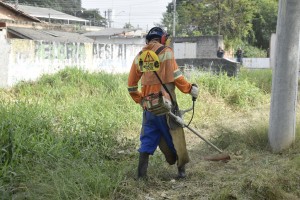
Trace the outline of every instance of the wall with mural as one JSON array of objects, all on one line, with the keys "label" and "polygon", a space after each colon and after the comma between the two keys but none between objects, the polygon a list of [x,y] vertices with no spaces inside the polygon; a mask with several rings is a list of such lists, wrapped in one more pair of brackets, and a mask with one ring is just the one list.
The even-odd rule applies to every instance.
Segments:
[{"label": "wall with mural", "polygon": [[143,46],[143,45],[120,44],[93,44],[93,64],[95,69],[112,73],[122,73],[129,72],[132,62],[134,58],[141,50]]},{"label": "wall with mural", "polygon": [[120,73],[129,71],[132,61],[136,55],[141,49],[142,45],[116,44],[104,44],[82,43],[66,43],[58,42],[38,41],[18,39],[12,39],[8,41],[0,35],[0,42],[7,45],[3,49],[1,44],[0,56],[2,61],[0,65],[1,78],[0,87],[10,87],[22,80],[35,80],[43,74],[49,74],[54,73],[66,67],[75,67],[92,72],[97,71],[104,71],[110,73]]},{"label": "wall with mural", "polygon": [[1,59],[0,66],[0,88],[7,87],[8,77],[8,65],[9,61],[8,57],[10,49],[10,47],[5,37],[6,35],[6,30],[4,29],[0,29],[0,61]]}]

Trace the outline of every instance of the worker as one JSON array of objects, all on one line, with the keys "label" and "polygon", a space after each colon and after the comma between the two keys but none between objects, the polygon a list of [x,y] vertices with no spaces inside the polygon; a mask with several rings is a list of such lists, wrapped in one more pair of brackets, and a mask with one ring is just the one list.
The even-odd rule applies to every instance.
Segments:
[{"label": "worker", "polygon": [[[183,127],[177,123],[169,114],[157,115],[146,108],[144,101],[151,95],[160,93],[172,102],[171,111],[179,116],[179,110],[175,94],[175,86],[182,92],[190,95],[196,99],[199,93],[199,90],[196,84],[189,83],[184,77],[179,69],[174,57],[173,51],[170,47],[165,46],[167,41],[169,41],[169,36],[161,27],[153,27],[146,36],[146,45],[143,47],[141,52],[137,55],[133,61],[128,78],[128,91],[134,101],[142,107],[143,111],[143,118],[142,127],[140,135],[139,159],[138,166],[138,178],[146,178],[149,159],[149,155],[153,155],[158,146],[165,157],[167,162],[171,165],[177,163],[178,174],[176,178],[186,178],[185,166],[189,161]],[[153,61],[152,57],[150,58],[141,59],[141,53],[148,51],[155,52],[159,59],[159,70],[156,72],[151,71],[145,72],[141,71],[141,66],[144,61],[151,60]],[[141,87],[139,90],[138,85],[141,78]]]},{"label": "worker", "polygon": [[239,47],[237,51],[236,52],[237,62],[239,62],[242,66],[243,62],[243,50]]},{"label": "worker", "polygon": [[224,51],[220,46],[217,51],[217,57],[219,58],[223,58],[224,56]]}]

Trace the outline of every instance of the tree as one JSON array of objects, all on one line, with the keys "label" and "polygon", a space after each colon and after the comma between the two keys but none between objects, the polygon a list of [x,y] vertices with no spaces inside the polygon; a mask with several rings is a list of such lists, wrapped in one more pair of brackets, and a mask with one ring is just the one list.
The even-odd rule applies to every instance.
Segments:
[{"label": "tree", "polygon": [[[278,0],[177,0],[176,3],[177,11],[176,16],[176,32],[178,36],[216,35],[223,35],[228,44],[237,43],[241,44],[246,42],[257,47],[265,49],[269,47],[270,34],[276,31],[276,27]],[[173,3],[169,3],[163,16],[162,25],[168,28],[168,30],[173,30]]]},{"label": "tree", "polygon": [[174,16],[170,13],[167,12],[163,14],[163,19],[161,24],[156,24],[156,26],[163,27],[165,27],[167,32],[170,32],[173,28],[172,21],[173,17]]},{"label": "tree", "polygon": [[276,28],[278,11],[278,0],[256,0],[257,11],[254,15],[254,17],[252,21],[253,32],[253,36],[249,36],[249,43],[250,43],[256,46],[264,49],[268,49],[269,47],[269,43],[271,35],[271,34],[276,32]]},{"label": "tree", "polygon": [[185,33],[189,35],[194,31],[197,30],[203,35],[222,35],[231,39],[247,37],[251,30],[252,26],[251,21],[252,21],[254,5],[253,5],[252,1],[246,0],[201,0],[203,1],[195,0],[190,0],[188,1],[182,1],[178,6],[178,15],[179,20],[178,22]]},{"label": "tree", "polygon": [[129,21],[127,24],[126,22],[123,28],[126,29],[134,29],[134,27]]},{"label": "tree", "polygon": [[82,17],[80,18],[86,19],[90,21],[90,25],[94,26],[98,26],[105,27],[107,26],[107,20],[100,15],[100,13],[99,9],[84,9],[83,7],[82,11],[84,12],[80,12],[77,16],[78,17]]},{"label": "tree", "polygon": [[[196,8],[195,5],[197,4],[197,0],[191,0],[187,1],[177,0],[176,3],[176,21],[176,25],[175,29],[178,36],[192,36],[196,35],[195,31],[198,32],[195,22],[199,17],[199,13]],[[174,13],[173,3],[169,3],[167,7],[167,11],[163,15],[162,25],[161,26],[165,27],[169,30],[173,30],[173,11]]]}]

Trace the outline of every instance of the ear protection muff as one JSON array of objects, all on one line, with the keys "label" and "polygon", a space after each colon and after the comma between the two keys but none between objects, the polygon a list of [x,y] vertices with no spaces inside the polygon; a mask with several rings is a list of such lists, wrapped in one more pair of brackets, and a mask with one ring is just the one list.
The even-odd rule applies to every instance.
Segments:
[{"label": "ear protection muff", "polygon": [[167,34],[163,34],[161,38],[161,44],[165,45],[167,40]]}]

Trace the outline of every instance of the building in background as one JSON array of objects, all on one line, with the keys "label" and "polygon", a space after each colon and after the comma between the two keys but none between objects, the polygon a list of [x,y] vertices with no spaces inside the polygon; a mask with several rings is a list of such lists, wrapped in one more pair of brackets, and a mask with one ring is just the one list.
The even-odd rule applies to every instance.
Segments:
[{"label": "building in background", "polygon": [[26,13],[43,21],[51,23],[64,24],[74,24],[87,25],[89,24],[89,20],[87,20],[77,17],[58,11],[51,8],[36,7],[32,6],[22,5],[18,5],[18,9]]},{"label": "building in background", "polygon": [[83,35],[90,38],[94,40],[95,43],[110,44],[129,44],[144,45],[145,43],[145,35],[148,34],[140,29],[133,29],[113,28],[107,28],[98,31],[88,32],[84,34]]},{"label": "building in background", "polygon": [[18,21],[27,22],[41,22],[39,19],[27,13],[17,9],[12,5],[5,3],[1,1],[0,2],[0,19],[3,23],[3,21],[20,22]]},{"label": "building in background", "polygon": [[[89,31],[90,26],[84,26],[87,20],[83,21],[79,18],[62,13],[60,14],[56,12],[51,14],[50,9],[35,10],[35,7],[29,6],[25,6],[30,10],[22,10],[21,4],[17,9],[13,6],[0,1],[0,42],[1,46],[0,51],[0,87],[9,87],[21,81],[35,80],[44,74],[49,74],[54,73],[66,67],[75,67],[89,71],[103,71],[111,73],[124,73],[129,71],[133,60],[145,44],[145,37],[147,33],[139,29],[108,28],[98,27],[102,29],[95,31]],[[173,43],[175,55],[180,66],[192,65],[195,67],[202,66],[211,69],[221,70],[220,66],[226,69],[235,64],[230,62],[229,60],[216,58],[216,48],[222,44],[223,38],[218,36],[212,37],[201,36],[203,37],[185,38],[175,38]],[[233,67],[231,74],[235,75],[237,67]],[[69,23],[73,20],[83,24],[79,26],[75,23]],[[47,21],[46,15],[52,19]]]}]

